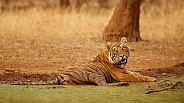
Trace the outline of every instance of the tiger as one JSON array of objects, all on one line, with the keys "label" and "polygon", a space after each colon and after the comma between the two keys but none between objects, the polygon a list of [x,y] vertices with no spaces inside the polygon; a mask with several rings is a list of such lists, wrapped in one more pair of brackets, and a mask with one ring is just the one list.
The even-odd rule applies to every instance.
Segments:
[{"label": "tiger", "polygon": [[126,37],[122,37],[119,43],[115,43],[107,42],[106,45],[106,50],[102,53],[94,58],[95,59],[86,63],[81,64],[72,66],[71,67],[67,67],[64,71],[57,75],[56,80],[52,83],[54,84],[63,85],[67,84],[82,85],[88,85],[107,86],[125,86],[129,85],[130,82],[156,82],[157,80],[156,78],[147,76],[140,75],[139,73],[133,72],[126,69],[125,69],[127,62],[128,64],[128,59],[130,55],[130,50],[128,46],[127,45],[127,39]]}]

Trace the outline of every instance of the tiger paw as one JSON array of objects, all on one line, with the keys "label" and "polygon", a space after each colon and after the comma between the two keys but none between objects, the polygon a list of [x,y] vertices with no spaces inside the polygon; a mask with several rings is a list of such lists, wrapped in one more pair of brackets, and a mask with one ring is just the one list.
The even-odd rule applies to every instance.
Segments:
[{"label": "tiger paw", "polygon": [[153,82],[157,82],[158,80],[157,79],[153,77],[149,77],[148,80],[148,81]]}]

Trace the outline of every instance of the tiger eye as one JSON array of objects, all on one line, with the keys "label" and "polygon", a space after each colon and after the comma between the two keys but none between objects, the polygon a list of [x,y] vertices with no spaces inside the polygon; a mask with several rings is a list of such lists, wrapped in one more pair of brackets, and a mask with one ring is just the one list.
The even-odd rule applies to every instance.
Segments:
[{"label": "tiger eye", "polygon": [[114,52],[115,50],[117,53],[117,47],[114,47],[112,48]]}]

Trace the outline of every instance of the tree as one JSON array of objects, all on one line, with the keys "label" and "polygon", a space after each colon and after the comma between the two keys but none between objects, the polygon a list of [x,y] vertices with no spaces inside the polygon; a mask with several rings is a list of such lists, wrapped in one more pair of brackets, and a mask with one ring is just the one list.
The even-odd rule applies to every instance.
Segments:
[{"label": "tree", "polygon": [[70,1],[68,0],[60,0],[60,7],[62,8],[66,8],[70,6]]},{"label": "tree", "polygon": [[137,41],[141,40],[139,29],[139,24],[140,6],[141,0],[120,0],[119,4],[117,6],[109,23],[104,30],[103,35],[102,33],[103,39],[103,40],[108,41],[118,41],[123,37],[127,37],[128,41]]}]

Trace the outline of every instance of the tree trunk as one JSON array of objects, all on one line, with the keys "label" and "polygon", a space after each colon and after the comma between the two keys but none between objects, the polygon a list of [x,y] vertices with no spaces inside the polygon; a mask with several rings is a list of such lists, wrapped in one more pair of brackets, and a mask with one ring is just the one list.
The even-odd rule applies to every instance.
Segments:
[{"label": "tree trunk", "polygon": [[119,40],[123,37],[125,37],[129,40],[127,41],[137,41],[141,40],[139,29],[139,22],[140,6],[141,0],[120,0],[120,1],[116,8],[115,9],[114,13],[109,23],[106,27],[103,33],[103,40],[108,41],[121,41]]},{"label": "tree trunk", "polygon": [[60,0],[60,7],[62,8],[66,8],[70,6],[70,1],[68,0]]}]

